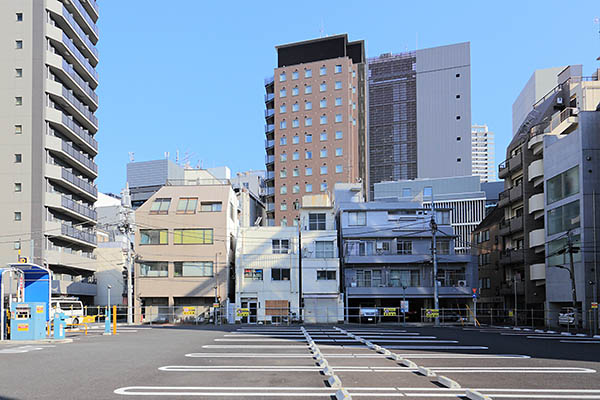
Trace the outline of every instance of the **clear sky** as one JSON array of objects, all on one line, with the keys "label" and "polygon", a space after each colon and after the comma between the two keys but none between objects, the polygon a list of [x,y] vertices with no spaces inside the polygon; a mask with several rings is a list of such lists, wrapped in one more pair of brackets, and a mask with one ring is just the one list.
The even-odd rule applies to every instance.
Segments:
[{"label": "clear sky", "polygon": [[194,166],[200,163],[205,167],[228,165],[233,172],[264,168],[264,78],[271,75],[276,62],[275,45],[320,37],[322,28],[326,35],[348,33],[350,40],[365,40],[368,57],[466,41],[471,41],[472,123],[486,123],[496,135],[496,163],[501,162],[512,134],[511,105],[534,69],[571,64],[583,64],[585,76],[599,67],[600,39],[594,17],[600,16],[600,2],[596,0],[419,1],[281,1],[115,0],[99,0],[100,14],[99,112],[100,130],[97,136],[100,148],[98,185],[101,191],[118,193],[125,183],[128,153],[133,152],[137,161],[163,158],[166,151],[174,161],[176,150]]}]

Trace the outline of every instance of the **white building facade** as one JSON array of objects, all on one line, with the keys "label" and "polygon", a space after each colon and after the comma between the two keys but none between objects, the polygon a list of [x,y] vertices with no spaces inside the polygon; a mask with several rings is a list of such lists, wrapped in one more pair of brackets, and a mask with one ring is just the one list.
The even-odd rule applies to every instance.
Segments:
[{"label": "white building facade", "polygon": [[473,125],[471,132],[472,156],[472,175],[479,176],[482,182],[490,182],[496,180],[495,153],[494,133],[489,130],[487,125]]}]

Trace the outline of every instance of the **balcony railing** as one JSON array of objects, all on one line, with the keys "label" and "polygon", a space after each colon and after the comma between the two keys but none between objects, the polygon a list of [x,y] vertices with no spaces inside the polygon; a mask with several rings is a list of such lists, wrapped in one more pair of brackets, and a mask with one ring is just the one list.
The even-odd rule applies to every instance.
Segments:
[{"label": "balcony railing", "polygon": [[275,209],[275,204],[271,202],[267,203],[266,204],[266,211],[274,211]]},{"label": "balcony railing", "polygon": [[265,158],[265,164],[275,163],[274,162],[274,156],[272,155],[267,155]]},{"label": "balcony railing", "polygon": [[[77,22],[65,7],[63,5],[63,16],[77,33],[84,42],[85,44],[98,60],[98,50],[94,45],[89,39],[86,33],[82,30]],[[73,4],[77,2],[77,0],[72,0]],[[81,14],[87,15],[87,13],[83,13]]]},{"label": "balcony railing", "polygon": [[62,123],[68,127],[87,143],[96,150],[98,149],[98,143],[88,131],[78,125],[71,119],[64,114],[62,114]]},{"label": "balcony railing", "polygon": [[270,180],[274,179],[274,171],[267,171],[265,175],[265,180]]},{"label": "balcony railing", "polygon": [[79,75],[74,69],[67,61],[63,59],[63,68],[76,83],[93,99],[96,104],[98,103],[98,97],[96,93],[91,88],[87,82],[79,76]]},{"label": "balcony railing", "polygon": [[[79,0],[71,0],[71,3],[73,3],[75,7],[79,10],[83,17],[94,32],[98,37],[98,30],[97,26],[88,14],[88,13],[81,4]],[[97,6],[94,0],[87,0],[89,4],[91,4],[94,9],[98,12]]]},{"label": "balcony railing", "polygon": [[81,178],[78,177],[63,167],[61,175],[63,180],[64,179],[81,189],[97,198],[98,191],[97,193],[97,187]]},{"label": "balcony railing", "polygon": [[274,99],[275,96],[274,93],[268,93],[264,95],[265,102],[269,102]]},{"label": "balcony railing", "polygon": [[73,95],[73,93],[63,86],[62,89],[62,95],[78,110],[87,118],[90,120],[95,127],[98,127],[98,121],[97,117],[93,113],[93,112]]},{"label": "balcony railing", "polygon": [[570,107],[566,108],[560,112],[555,113],[552,117],[550,125],[550,131],[554,131],[559,125],[570,117],[577,117],[579,113],[579,108]]},{"label": "balcony railing", "polygon": [[274,109],[266,109],[265,112],[265,118],[269,118],[274,116]]},{"label": "balcony railing", "polygon": [[265,140],[265,148],[268,149],[273,148],[274,146],[274,140]]},{"label": "balcony railing", "polygon": [[266,124],[265,127],[265,133],[269,133],[274,131],[274,124]]},{"label": "balcony railing", "polygon": [[95,80],[98,81],[98,74],[96,70],[76,47],[73,43],[64,32],[63,34],[63,44],[70,50],[74,57],[78,59],[80,62]]},{"label": "balcony railing", "polygon": [[274,187],[267,187],[265,190],[265,196],[273,196],[275,192],[274,191]]},{"label": "balcony railing", "polygon": [[76,228],[63,223],[61,225],[61,234],[79,240],[95,245],[97,244],[97,239],[96,234],[93,230],[89,232]]},{"label": "balcony railing", "polygon": [[89,158],[80,152],[76,150],[69,144],[63,140],[62,143],[62,150],[90,169],[96,173],[98,172],[98,168],[94,161]]},{"label": "balcony railing", "polygon": [[274,83],[274,76],[270,76],[272,77],[268,77],[264,79],[264,82],[265,86],[269,85],[273,83]]},{"label": "balcony railing", "polygon": [[63,195],[61,197],[61,203],[62,207],[63,207],[85,216],[94,220],[97,220],[97,212],[93,209],[87,206],[85,206]]}]

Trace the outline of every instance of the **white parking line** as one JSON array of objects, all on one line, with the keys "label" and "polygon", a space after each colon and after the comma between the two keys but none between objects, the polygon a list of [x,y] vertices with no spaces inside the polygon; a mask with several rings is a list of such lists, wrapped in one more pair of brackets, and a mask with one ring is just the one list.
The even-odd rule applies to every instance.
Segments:
[{"label": "white parking line", "polygon": [[271,348],[294,349],[307,349],[307,345],[203,345],[202,348],[216,348],[220,349],[235,348],[244,348],[242,349],[251,348]]},{"label": "white parking line", "polygon": [[53,345],[39,346],[35,346],[27,345],[25,346],[13,347],[0,350],[0,354],[16,354],[25,353],[29,352],[42,350],[46,347],[56,347]]},{"label": "white parking line", "polygon": [[[477,354],[436,354],[426,353],[420,354],[408,353],[406,354],[397,354],[401,357],[407,357],[419,359],[530,359],[529,355]],[[287,353],[190,353],[185,355],[186,357],[209,358],[313,358],[313,354],[305,354],[299,353],[295,354]],[[333,353],[329,354],[323,353],[323,357],[328,358],[356,358],[367,359],[372,358],[374,359],[387,358],[384,354],[375,353],[361,354],[353,353],[345,354]]]},{"label": "white parking line", "polygon": [[462,345],[452,346],[400,346],[391,345],[393,346],[386,346],[387,349],[411,350],[487,350],[490,349],[486,346],[466,346]]},{"label": "white parking line", "polygon": [[579,344],[583,343],[588,344],[600,344],[600,341],[596,340],[580,341],[582,340],[574,340],[568,339],[570,340],[560,340],[560,343],[575,343]]}]

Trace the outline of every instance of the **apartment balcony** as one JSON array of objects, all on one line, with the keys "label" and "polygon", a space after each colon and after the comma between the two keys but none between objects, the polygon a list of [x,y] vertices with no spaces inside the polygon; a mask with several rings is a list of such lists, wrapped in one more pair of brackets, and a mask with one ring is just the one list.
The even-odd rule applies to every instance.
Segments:
[{"label": "apartment balcony", "polygon": [[498,175],[500,179],[504,179],[511,174],[518,171],[522,169],[522,154],[520,153],[513,156],[499,165],[499,171]]},{"label": "apartment balcony", "polygon": [[514,217],[508,220],[502,220],[499,227],[499,236],[506,236],[513,233],[523,231],[523,219],[522,215],[517,217]]},{"label": "apartment balcony", "polygon": [[533,230],[529,232],[529,244],[530,248],[535,249],[537,253],[544,250],[545,242],[545,232],[544,228],[539,229]]},{"label": "apartment balcony", "polygon": [[81,78],[71,65],[67,62],[58,54],[47,51],[46,54],[46,64],[51,67],[51,72],[68,85],[71,90],[78,95],[78,97],[82,98],[91,111],[95,111],[98,107],[98,96],[85,80]]},{"label": "apartment balcony", "polygon": [[556,135],[560,135],[567,134],[571,132],[577,127],[578,123],[578,119],[579,109],[577,108],[570,107],[566,108],[560,112],[555,113],[552,117],[550,127],[551,134]]},{"label": "apartment balcony", "polygon": [[73,120],[59,110],[50,107],[46,107],[46,120],[51,123],[52,128],[56,129],[82,148],[88,153],[95,156],[98,152],[98,143],[90,133],[85,129],[76,124]]},{"label": "apartment balcony", "polygon": [[62,194],[56,193],[46,193],[45,204],[48,207],[58,209],[62,212],[70,216],[84,221],[85,222],[95,223],[97,220],[97,212],[91,207],[75,201]]},{"label": "apartment balcony", "polygon": [[[44,252],[45,261],[51,265],[59,265],[69,267],[75,271],[79,270],[83,271],[94,272],[97,267],[95,264],[96,257],[93,253],[93,247],[89,247],[88,251],[75,250],[65,247],[53,246],[51,241],[50,244],[48,248]],[[52,236],[52,232],[48,232],[47,236]],[[59,226],[57,232],[61,230]]]},{"label": "apartment balcony", "polygon": [[499,194],[499,199],[498,206],[502,208],[510,204],[518,201],[522,199],[523,195],[522,194],[522,185],[519,185],[512,188],[508,189],[504,191]]},{"label": "apartment balcony", "polygon": [[265,112],[265,118],[267,123],[273,123],[274,121],[274,109],[266,109]]},{"label": "apartment balcony", "polygon": [[265,196],[274,196],[275,190],[275,188],[273,187],[268,187],[266,188],[265,189]]},{"label": "apartment balcony", "polygon": [[274,84],[274,77],[272,76],[264,79],[264,83],[265,87],[268,87]]},{"label": "apartment balcony", "polygon": [[267,171],[265,175],[265,181],[269,181],[274,180],[274,171]]},{"label": "apartment balcony", "polygon": [[[377,298],[400,298],[404,297],[411,298],[431,298],[434,294],[434,286],[431,284],[427,286],[409,286],[404,291],[402,287],[394,286],[382,286],[374,287],[352,286],[347,286],[345,289],[348,297]],[[450,286],[438,286],[438,294],[440,298],[451,298],[455,297],[466,298],[471,297],[470,287]]]},{"label": "apartment balcony", "polygon": [[57,182],[90,201],[96,202],[97,198],[97,187],[81,178],[78,177],[63,167],[56,165],[46,164],[45,173],[46,177]]},{"label": "apartment balcony", "polygon": [[70,64],[72,64],[79,74],[94,88],[98,86],[98,73],[88,60],[61,29],[50,24],[46,24],[46,35],[50,40],[50,44],[52,47],[48,50],[53,51],[53,47],[59,51]]},{"label": "apartment balcony", "polygon": [[541,193],[533,195],[529,198],[529,213],[533,215],[536,220],[544,216],[544,207],[545,209],[544,200],[544,193]]},{"label": "apartment balcony", "polygon": [[275,96],[274,93],[268,93],[264,95],[264,99],[265,103],[269,103],[273,101]]},{"label": "apartment balcony", "polygon": [[99,13],[98,6],[96,0],[81,0],[80,2],[84,7],[88,14],[92,19],[93,21],[97,21],[99,17]]},{"label": "apartment balcony", "polygon": [[275,159],[274,155],[266,155],[265,160],[265,164],[273,164],[274,162],[274,157]]},{"label": "apartment balcony", "polygon": [[275,149],[274,148],[274,140],[265,140],[265,148],[267,151]]},{"label": "apartment balcony", "polygon": [[501,283],[499,290],[499,296],[513,296],[517,293],[517,296],[521,296],[525,294],[525,284],[521,281],[517,281],[515,286],[515,281],[506,281]]},{"label": "apartment balcony", "polygon": [[53,279],[51,282],[51,286],[52,294],[57,294],[73,296],[97,296],[97,283],[90,283],[84,280],[80,280],[76,281],[72,280],[62,280]]},{"label": "apartment balcony", "polygon": [[522,265],[524,262],[525,253],[526,249],[506,249],[501,251],[499,261],[500,265],[504,265],[515,264]]},{"label": "apartment balcony", "polygon": [[272,218],[267,218],[265,222],[267,224],[264,226],[275,226],[275,220]]},{"label": "apartment balcony", "polygon": [[274,133],[274,124],[266,124],[265,127],[265,133],[267,134]]},{"label": "apartment balcony", "polygon": [[275,204],[272,202],[267,202],[266,205],[266,211],[269,212],[274,212],[275,210]]},{"label": "apartment balcony", "polygon": [[92,132],[97,132],[98,128],[98,122],[97,118],[90,109],[74,96],[72,92],[58,82],[51,80],[47,80],[46,90],[49,94],[54,96],[53,100],[58,102],[61,107],[65,109],[77,119],[83,127]]},{"label": "apartment balcony", "polygon": [[[431,255],[427,254],[401,254],[380,252],[376,252],[373,254],[366,254],[362,255],[350,254],[351,255],[346,254],[344,258],[346,264],[416,264],[431,263]],[[471,256],[466,254],[439,254],[440,257],[443,257],[444,263],[451,264],[458,264],[469,263],[471,260]]]},{"label": "apartment balcony", "polygon": [[61,221],[56,220],[54,221],[47,221],[46,224],[47,229],[46,230],[48,236],[77,244],[81,246],[88,246],[95,247],[97,243],[97,238],[95,230],[87,230],[71,226]]},{"label": "apartment balcony", "polygon": [[543,183],[544,177],[544,168],[543,159],[532,161],[528,167],[528,180],[534,184],[535,187]]},{"label": "apartment balcony", "polygon": [[530,280],[545,280],[546,278],[546,274],[545,263],[536,263],[538,264],[534,264],[530,265]]},{"label": "apartment balcony", "polygon": [[84,154],[76,150],[67,142],[55,136],[47,135],[46,138],[46,143],[45,147],[50,150],[56,152],[59,157],[67,161],[68,163],[73,164],[79,169],[86,173],[92,180],[98,177],[98,168],[95,162]]},{"label": "apartment balcony", "polygon": [[550,133],[550,125],[548,122],[544,122],[544,123],[533,126],[530,130],[530,137],[528,143],[528,148],[532,151],[534,155],[540,155],[543,151],[543,144],[544,136]]},{"label": "apartment balcony", "polygon": [[[90,36],[94,43],[97,43],[99,38],[98,28],[95,22],[90,16],[90,14],[94,14],[94,15],[97,20],[98,16],[97,6],[94,0],[86,0],[83,2],[88,4],[87,10],[79,0],[71,0],[66,2],[66,6],[73,15],[78,22],[88,34]],[[93,3],[96,7],[90,5]]]}]

